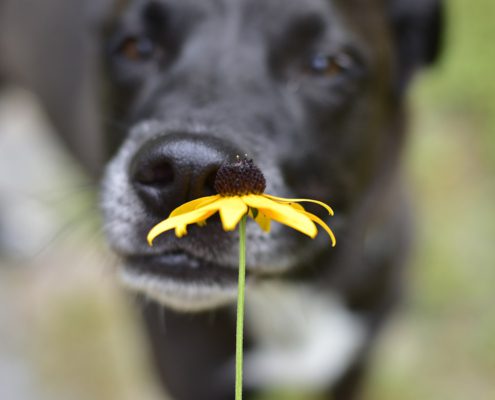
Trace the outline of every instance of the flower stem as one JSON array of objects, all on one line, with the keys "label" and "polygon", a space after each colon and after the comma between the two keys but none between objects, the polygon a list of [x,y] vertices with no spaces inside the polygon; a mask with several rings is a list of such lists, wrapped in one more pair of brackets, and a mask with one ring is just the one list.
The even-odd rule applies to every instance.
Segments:
[{"label": "flower stem", "polygon": [[247,216],[244,216],[239,223],[239,266],[238,289],[237,312],[236,341],[236,367],[235,390],[235,400],[242,400],[243,357],[243,336],[244,314],[245,283],[246,265],[246,222]]}]

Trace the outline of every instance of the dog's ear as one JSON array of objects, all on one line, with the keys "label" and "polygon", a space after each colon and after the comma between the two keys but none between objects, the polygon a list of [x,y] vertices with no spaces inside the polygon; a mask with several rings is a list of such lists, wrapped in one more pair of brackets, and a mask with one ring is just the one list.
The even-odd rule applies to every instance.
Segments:
[{"label": "dog's ear", "polygon": [[394,39],[397,61],[397,83],[398,91],[402,92],[409,82],[415,71],[420,67],[432,64],[437,60],[441,51],[443,41],[444,19],[444,9],[442,0],[389,0],[389,6],[390,18]]}]

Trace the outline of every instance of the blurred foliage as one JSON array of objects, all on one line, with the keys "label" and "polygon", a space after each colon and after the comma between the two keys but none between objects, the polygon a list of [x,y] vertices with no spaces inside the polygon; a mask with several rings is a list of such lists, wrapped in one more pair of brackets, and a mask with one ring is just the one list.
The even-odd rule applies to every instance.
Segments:
[{"label": "blurred foliage", "polygon": [[435,68],[427,72],[420,82],[415,84],[415,106],[421,119],[430,118],[448,128],[452,125],[461,124],[466,129],[471,129],[473,140],[479,143],[484,152],[482,156],[490,161],[495,168],[495,81],[494,77],[495,59],[494,43],[495,37],[495,27],[493,23],[495,12],[495,2],[488,0],[472,0],[468,2],[460,0],[444,0],[446,13],[445,24],[445,37],[442,56]]},{"label": "blurred foliage", "polygon": [[491,0],[449,0],[447,4],[447,21],[444,53],[438,65],[423,74],[416,82],[411,101],[412,129],[407,156],[407,164],[413,190],[412,195],[417,217],[417,241],[410,274],[412,285],[405,312],[393,325],[382,340],[377,360],[378,367],[372,378],[371,398],[378,400],[454,399],[495,399],[495,314],[492,310],[495,303],[495,251],[491,242],[495,235],[495,82],[492,75],[495,67],[495,54],[493,50],[495,3]]}]

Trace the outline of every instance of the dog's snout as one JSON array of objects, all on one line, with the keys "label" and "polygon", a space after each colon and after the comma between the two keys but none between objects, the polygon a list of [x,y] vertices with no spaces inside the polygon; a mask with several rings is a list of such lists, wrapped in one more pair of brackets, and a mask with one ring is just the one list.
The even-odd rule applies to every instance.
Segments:
[{"label": "dog's snout", "polygon": [[239,153],[232,146],[218,138],[187,134],[170,134],[149,141],[135,154],[130,167],[130,178],[135,191],[148,210],[162,214],[166,210],[172,208],[185,201],[202,196],[214,194],[214,181],[217,171],[223,162]]}]

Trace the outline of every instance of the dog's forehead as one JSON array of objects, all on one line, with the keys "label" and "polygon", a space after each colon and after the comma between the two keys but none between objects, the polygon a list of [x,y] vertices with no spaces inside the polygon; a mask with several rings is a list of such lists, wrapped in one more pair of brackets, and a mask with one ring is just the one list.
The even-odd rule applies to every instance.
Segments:
[{"label": "dog's forehead", "polygon": [[316,12],[325,12],[334,0],[238,0],[159,0],[159,2],[165,5],[185,5],[189,8],[196,8],[207,14],[212,12],[216,15],[228,15],[232,13],[241,12],[244,17],[248,17],[252,11],[267,13],[267,18],[275,15],[279,16],[286,15],[297,15],[298,13],[311,11]]},{"label": "dog's forehead", "polygon": [[307,16],[317,15],[324,16],[329,12],[331,1],[327,0],[307,0],[303,1],[297,0],[222,0],[225,4],[227,8],[238,9],[248,18],[253,15],[257,17],[262,16],[273,24],[275,17],[278,23],[302,16]]},{"label": "dog's forehead", "polygon": [[179,10],[182,15],[194,16],[193,20],[197,22],[201,20],[212,20],[219,21],[226,18],[231,22],[236,15],[238,21],[245,24],[255,20],[258,27],[262,25],[274,25],[274,19],[278,26],[282,26],[296,19],[311,17],[327,18],[332,16],[332,10],[341,2],[337,0],[221,0],[139,0],[135,1],[121,0],[116,3],[120,4],[119,10],[126,9],[125,4],[135,11],[150,6],[160,6],[173,12]]},{"label": "dog's forehead", "polygon": [[[369,39],[369,32],[373,36],[377,26],[384,26],[383,19],[386,15],[387,5],[388,0],[234,0],[118,0],[119,7],[115,9],[114,16],[120,17],[122,22],[127,21],[132,26],[145,15],[153,14],[157,12],[167,16],[169,22],[176,21],[173,25],[177,29],[187,31],[202,25],[215,25],[214,33],[223,32],[227,36],[233,34],[237,36],[236,32],[254,32],[259,36],[267,38],[278,37],[286,32],[290,32],[292,26],[298,28],[301,21],[306,27],[319,24],[339,33],[345,25],[344,32],[350,29],[356,32],[361,32],[361,36]],[[376,42],[374,37],[370,44]]]}]

